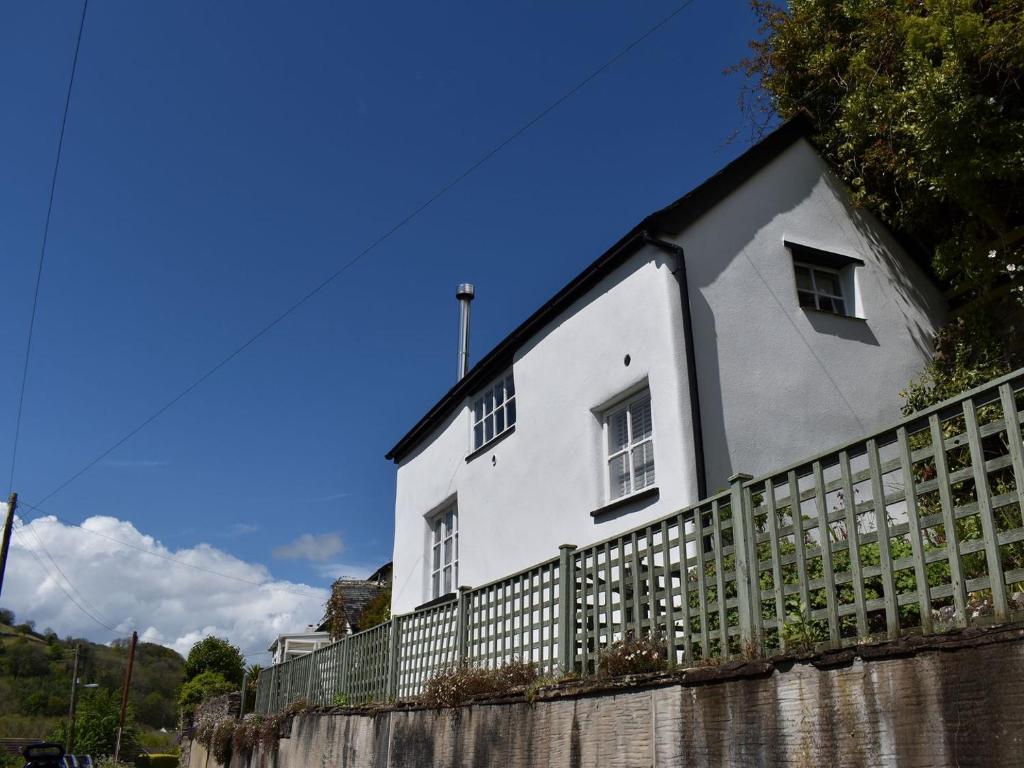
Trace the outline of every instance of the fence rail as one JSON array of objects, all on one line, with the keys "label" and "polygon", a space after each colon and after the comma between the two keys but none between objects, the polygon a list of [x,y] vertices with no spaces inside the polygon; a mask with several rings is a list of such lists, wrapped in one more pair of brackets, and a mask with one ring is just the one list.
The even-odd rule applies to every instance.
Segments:
[{"label": "fence rail", "polygon": [[652,635],[664,641],[668,660],[683,665],[749,651],[782,649],[794,643],[834,648],[870,637],[888,637],[1019,618],[1024,607],[1024,448],[1021,437],[1024,368],[908,418],[873,435],[756,479],[739,473],[731,478],[728,490],[671,515],[605,541],[580,548],[565,544],[558,557],[479,588],[462,588],[450,601],[407,614],[265,671],[257,684],[256,710],[270,713],[301,699],[314,704],[351,703],[414,697],[433,673],[458,662],[497,667],[515,658],[533,663],[545,671],[596,672],[602,650],[629,636]]}]

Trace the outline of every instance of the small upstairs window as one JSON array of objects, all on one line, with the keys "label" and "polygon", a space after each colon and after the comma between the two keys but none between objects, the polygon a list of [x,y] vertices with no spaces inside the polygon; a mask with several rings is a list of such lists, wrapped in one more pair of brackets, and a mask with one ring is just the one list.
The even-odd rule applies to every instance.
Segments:
[{"label": "small upstairs window", "polygon": [[650,392],[645,390],[608,410],[604,419],[608,490],[608,501],[614,501],[654,485],[655,475],[653,444],[653,430]]},{"label": "small upstairs window", "polygon": [[864,265],[861,260],[793,242],[786,241],[785,245],[792,252],[798,303],[801,308],[851,317],[856,316],[856,282],[854,273],[855,267]]},{"label": "small upstairs window", "polygon": [[514,427],[516,420],[515,386],[512,372],[509,371],[474,399],[472,416],[473,422],[473,450],[478,449]]}]

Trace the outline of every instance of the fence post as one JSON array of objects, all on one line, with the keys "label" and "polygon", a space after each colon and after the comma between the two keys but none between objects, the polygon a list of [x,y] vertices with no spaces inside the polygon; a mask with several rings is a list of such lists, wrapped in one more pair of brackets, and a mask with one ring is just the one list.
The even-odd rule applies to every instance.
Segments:
[{"label": "fence post", "polygon": [[559,665],[563,674],[572,673],[575,667],[576,591],[574,567],[576,546],[571,544],[560,545],[559,583]]},{"label": "fence post", "polygon": [[400,655],[400,646],[401,638],[400,636],[399,619],[393,616],[390,620],[388,650],[389,648],[389,667],[387,685],[387,695],[388,701],[398,699],[398,684]]},{"label": "fence post", "polygon": [[465,661],[467,657],[468,635],[468,617],[470,602],[469,593],[472,587],[463,585],[458,587],[456,622],[456,661],[460,663]]},{"label": "fence post", "polygon": [[731,512],[736,576],[737,600],[741,646],[746,646],[754,642],[754,611],[759,609],[759,599],[755,600],[759,592],[757,564],[752,513],[743,490],[743,484],[753,478],[750,474],[736,473],[729,478],[730,488],[730,508]]}]

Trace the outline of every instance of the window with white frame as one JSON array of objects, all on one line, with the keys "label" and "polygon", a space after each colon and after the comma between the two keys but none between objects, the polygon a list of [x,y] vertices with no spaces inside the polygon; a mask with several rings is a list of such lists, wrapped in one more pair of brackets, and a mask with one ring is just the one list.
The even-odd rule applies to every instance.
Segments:
[{"label": "window with white frame", "polygon": [[608,410],[605,415],[604,424],[607,469],[608,499],[613,501],[655,485],[655,475],[651,400],[649,391],[645,390]]},{"label": "window with white frame", "polygon": [[473,423],[473,450],[477,449],[496,438],[513,427],[516,422],[516,411],[515,388],[512,372],[510,371],[473,399],[472,413]]},{"label": "window with white frame", "polygon": [[847,310],[847,300],[844,295],[841,274],[839,270],[797,262],[794,265],[799,303],[801,307],[844,315],[850,314]]},{"label": "window with white frame", "polygon": [[857,258],[786,240],[785,245],[792,253],[798,302],[800,307],[850,317],[858,316],[858,306],[856,270],[865,263]]},{"label": "window with white frame", "polygon": [[430,530],[431,595],[431,599],[448,594],[456,590],[458,586],[458,515],[456,505],[451,505],[427,520]]}]

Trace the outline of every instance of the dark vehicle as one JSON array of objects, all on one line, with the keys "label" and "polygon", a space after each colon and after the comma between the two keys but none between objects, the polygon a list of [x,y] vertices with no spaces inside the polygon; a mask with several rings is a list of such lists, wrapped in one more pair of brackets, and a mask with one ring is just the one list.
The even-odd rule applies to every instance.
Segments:
[{"label": "dark vehicle", "polygon": [[37,743],[23,748],[22,753],[26,761],[25,768],[93,768],[93,763],[91,757],[87,756],[80,757],[64,754],[63,745],[55,743]]}]

